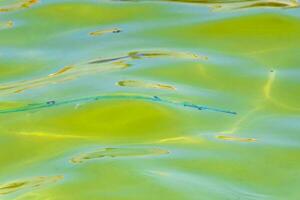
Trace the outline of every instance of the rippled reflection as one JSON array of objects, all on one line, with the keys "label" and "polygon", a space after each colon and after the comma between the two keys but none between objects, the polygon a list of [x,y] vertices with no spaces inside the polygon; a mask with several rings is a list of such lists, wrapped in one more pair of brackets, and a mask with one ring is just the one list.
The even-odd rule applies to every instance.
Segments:
[{"label": "rippled reflection", "polygon": [[157,148],[105,148],[97,151],[92,152],[83,154],[73,157],[70,161],[75,164],[84,162],[90,160],[102,158],[107,157],[115,158],[122,157],[132,157],[147,156],[151,156],[168,154],[170,152],[169,151]]},{"label": "rippled reflection", "polygon": [[34,177],[27,179],[15,181],[9,183],[5,183],[1,185],[0,186],[0,195],[5,195],[16,192],[20,190],[38,188],[51,183],[54,183],[64,178],[63,176],[59,175],[57,176],[42,176]]},{"label": "rippled reflection", "polygon": [[299,2],[295,0],[89,0],[82,1],[50,0],[36,1],[30,0],[0,0],[0,200],[83,200],[87,199],[146,200],[160,199],[181,200],[283,200],[299,200],[299,181],[300,109],[300,74],[299,65],[300,21]]}]

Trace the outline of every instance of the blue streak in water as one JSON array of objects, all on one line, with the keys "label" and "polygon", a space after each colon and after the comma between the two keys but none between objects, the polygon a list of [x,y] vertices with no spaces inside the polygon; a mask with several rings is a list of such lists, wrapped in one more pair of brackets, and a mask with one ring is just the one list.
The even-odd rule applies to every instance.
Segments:
[{"label": "blue streak in water", "polygon": [[35,110],[37,110],[45,108],[49,108],[62,105],[69,104],[85,102],[90,102],[102,100],[141,100],[155,102],[164,104],[175,105],[177,106],[190,108],[198,110],[205,110],[223,113],[227,114],[236,115],[237,113],[233,111],[226,110],[207,106],[199,105],[188,102],[180,102],[168,100],[157,96],[152,96],[132,95],[98,95],[98,96],[73,99],[67,100],[55,101],[53,100],[41,103],[28,104],[26,106],[9,109],[0,110],[0,114],[12,113],[28,111]]}]

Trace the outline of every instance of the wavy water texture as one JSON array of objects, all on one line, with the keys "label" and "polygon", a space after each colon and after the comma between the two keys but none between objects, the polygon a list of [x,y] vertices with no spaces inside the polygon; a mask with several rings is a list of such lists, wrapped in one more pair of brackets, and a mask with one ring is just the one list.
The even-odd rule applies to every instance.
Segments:
[{"label": "wavy water texture", "polygon": [[271,93],[274,81],[275,81],[276,77],[276,70],[270,70],[265,84],[263,85],[262,90],[262,96],[260,100],[256,101],[257,103],[253,107],[253,108],[239,118],[234,124],[230,130],[222,132],[231,134],[235,133],[242,128],[242,125],[252,118],[256,113],[260,111],[269,103],[273,104],[277,107],[292,111],[296,111],[294,112],[300,111],[300,108],[287,105],[286,104],[279,101],[273,97],[272,97]]},{"label": "wavy water texture", "polygon": [[43,187],[49,184],[52,184],[61,180],[65,177],[61,175],[56,175],[58,176],[42,176],[34,177],[26,179],[14,181],[13,182],[5,183],[0,185],[0,196],[2,195],[6,195],[20,191],[25,191],[30,189]]},{"label": "wavy water texture", "polygon": [[36,0],[19,0],[19,1],[15,3],[2,6],[0,6],[0,13],[3,12],[8,12],[17,11],[23,9],[29,8],[40,1]]},{"label": "wavy water texture", "polygon": [[26,90],[42,87],[51,84],[58,84],[67,81],[73,80],[79,77],[97,73],[105,73],[122,70],[130,67],[129,61],[137,59],[152,58],[165,57],[169,57],[189,59],[202,59],[207,60],[207,56],[200,56],[195,54],[178,52],[164,52],[156,51],[150,52],[144,51],[138,52],[131,52],[124,56],[112,58],[97,59],[80,64],[66,66],[53,73],[41,78],[30,80],[4,84],[0,84],[0,95],[10,95],[16,93],[20,93]]},{"label": "wavy water texture", "polygon": [[179,144],[177,143],[184,144],[199,144],[203,143],[203,140],[200,138],[190,137],[186,136],[182,136],[180,137],[174,137],[161,139],[156,142],[158,143],[175,144]]},{"label": "wavy water texture", "polygon": [[300,137],[300,82],[299,57],[300,14],[299,1],[287,0],[75,0],[44,0],[40,1],[22,0],[0,0],[0,200],[96,200],[100,199],[137,200],[169,199],[174,200],[298,200],[300,195],[299,157]]},{"label": "wavy water texture", "polygon": [[111,29],[101,30],[90,32],[89,35],[94,36],[98,36],[110,33],[120,33],[121,31],[122,30],[117,28],[113,28]]},{"label": "wavy water texture", "polygon": [[169,151],[157,148],[148,148],[142,147],[144,148],[106,148],[98,150],[93,152],[81,154],[72,158],[70,161],[72,163],[77,164],[85,162],[89,160],[92,160],[107,157],[113,158],[126,157],[136,157],[153,156],[157,156],[167,154],[169,154]]},{"label": "wavy water texture", "polygon": [[127,87],[137,87],[146,88],[161,89],[172,90],[176,90],[176,88],[170,85],[168,85],[157,83],[148,83],[143,81],[129,80],[123,80],[116,83],[118,86]]},{"label": "wavy water texture", "polygon": [[[235,9],[256,8],[264,7],[273,8],[295,8],[299,7],[299,5],[298,0],[162,0],[160,1],[172,2],[185,3],[202,4],[211,6],[214,9],[220,10],[227,9]],[[135,0],[118,0],[121,1],[137,1]]]},{"label": "wavy water texture", "polygon": [[0,30],[12,28],[14,24],[12,20],[8,20],[10,21],[0,22]]},{"label": "wavy water texture", "polygon": [[274,105],[279,107],[285,109],[293,111],[300,111],[300,107],[294,107],[286,104],[279,101],[271,95],[271,91],[273,86],[274,80],[275,82],[277,72],[275,70],[271,70],[269,76],[268,75],[268,80],[266,84],[264,85],[263,90],[264,96],[267,101],[269,101],[274,104]]},{"label": "wavy water texture", "polygon": [[131,94],[115,94],[109,95],[100,95],[92,97],[79,98],[75,99],[68,100],[54,101],[55,100],[48,101],[44,103],[34,103],[19,107],[12,108],[0,110],[0,114],[5,114],[18,112],[22,112],[34,110],[39,110],[45,108],[50,108],[54,106],[58,106],[62,105],[79,103],[84,102],[88,102],[104,100],[136,100],[147,101],[164,104],[176,106],[180,107],[184,107],[194,109],[200,111],[205,110],[215,112],[223,113],[232,115],[236,115],[237,113],[233,111],[217,108],[201,105],[194,104],[189,102],[183,102],[172,100],[166,99],[156,96],[139,95]]},{"label": "wavy water texture", "polygon": [[246,142],[254,142],[258,141],[254,138],[241,138],[233,136],[224,135],[220,135],[215,137],[218,139],[227,141],[231,141]]}]

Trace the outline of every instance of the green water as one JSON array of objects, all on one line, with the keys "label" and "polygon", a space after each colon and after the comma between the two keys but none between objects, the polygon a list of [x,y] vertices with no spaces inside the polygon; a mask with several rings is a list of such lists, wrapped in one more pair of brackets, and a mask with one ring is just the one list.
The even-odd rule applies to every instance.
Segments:
[{"label": "green water", "polygon": [[300,194],[300,67],[300,11],[297,1],[226,0],[188,0],[132,0],[81,0],[0,0],[0,200],[159,200],[300,200]]}]

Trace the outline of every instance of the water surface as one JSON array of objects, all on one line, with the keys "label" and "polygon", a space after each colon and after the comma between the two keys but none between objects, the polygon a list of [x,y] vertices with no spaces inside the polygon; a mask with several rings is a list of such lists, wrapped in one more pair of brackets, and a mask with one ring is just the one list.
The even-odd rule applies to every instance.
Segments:
[{"label": "water surface", "polygon": [[0,200],[94,200],[105,199],[126,200],[141,199],[148,200],[161,199],[184,200],[298,200],[300,196],[300,163],[299,159],[300,147],[300,69],[300,9],[296,0],[231,0],[186,0],[72,0],[0,0]]}]

